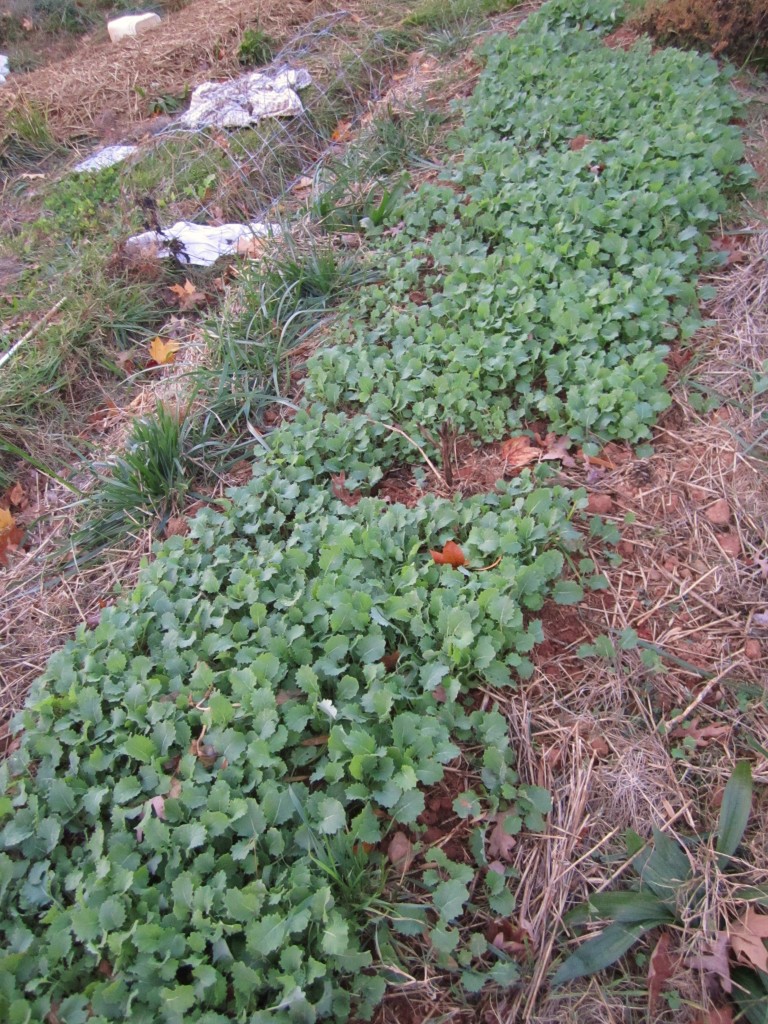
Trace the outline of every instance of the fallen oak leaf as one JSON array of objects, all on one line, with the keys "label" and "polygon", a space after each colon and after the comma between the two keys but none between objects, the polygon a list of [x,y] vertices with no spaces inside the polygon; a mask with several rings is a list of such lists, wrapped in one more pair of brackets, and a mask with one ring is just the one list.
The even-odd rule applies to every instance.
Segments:
[{"label": "fallen oak leaf", "polygon": [[430,549],[430,553],[437,565],[448,565],[457,568],[466,564],[466,559],[462,550],[454,541],[450,540],[444,543],[442,552]]},{"label": "fallen oak leaf", "polygon": [[152,360],[157,365],[168,365],[174,361],[177,353],[181,347],[180,342],[172,340],[164,341],[160,336],[156,336],[148,345],[148,350]]},{"label": "fallen oak leaf", "polygon": [[517,816],[509,812],[497,815],[495,824],[489,837],[487,850],[489,859],[504,861],[510,861],[512,852],[517,843],[516,838],[506,829],[507,819],[513,822]]},{"label": "fallen oak leaf", "polygon": [[754,907],[749,906],[743,918],[735,924],[729,926],[729,931],[731,946],[738,959],[750,965],[763,972],[768,972],[768,950],[764,940],[768,938],[768,914],[759,914]]},{"label": "fallen oak leaf", "polygon": [[706,747],[717,741],[722,741],[731,733],[731,726],[723,724],[719,725],[699,726],[700,717],[696,716],[686,725],[681,725],[670,733],[671,737],[679,739],[693,738],[697,748]]},{"label": "fallen oak leaf", "polygon": [[553,434],[547,434],[544,440],[545,451],[540,455],[541,461],[560,460],[566,468],[574,468],[577,464],[575,459],[567,453],[572,443],[571,439],[567,436],[558,437]]},{"label": "fallen oak leaf", "polygon": [[732,990],[732,984],[728,954],[729,944],[729,936],[727,931],[719,931],[715,941],[706,945],[703,953],[696,956],[686,958],[685,963],[687,967],[694,968],[717,977],[724,993],[730,994]]}]

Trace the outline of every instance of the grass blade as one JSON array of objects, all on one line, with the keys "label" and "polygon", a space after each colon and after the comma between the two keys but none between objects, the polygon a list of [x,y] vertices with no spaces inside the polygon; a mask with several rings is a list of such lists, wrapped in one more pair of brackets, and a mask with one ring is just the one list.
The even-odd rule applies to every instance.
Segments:
[{"label": "grass blade", "polygon": [[720,814],[716,852],[721,855],[718,862],[722,868],[726,859],[734,855],[743,837],[751,813],[752,797],[752,782],[751,769],[748,762],[741,760],[736,766],[725,788]]},{"label": "grass blade", "polygon": [[555,987],[578,978],[593,974],[611,965],[631,947],[643,934],[657,926],[656,920],[628,925],[616,923],[609,926],[599,935],[583,943],[558,969],[551,980],[551,985]]},{"label": "grass blade", "polygon": [[666,905],[653,892],[626,890],[622,891],[598,893],[590,897],[589,901],[568,914],[566,919],[569,924],[582,923],[590,918],[601,917],[619,923],[629,924],[654,921],[659,924],[669,923],[675,918]]}]

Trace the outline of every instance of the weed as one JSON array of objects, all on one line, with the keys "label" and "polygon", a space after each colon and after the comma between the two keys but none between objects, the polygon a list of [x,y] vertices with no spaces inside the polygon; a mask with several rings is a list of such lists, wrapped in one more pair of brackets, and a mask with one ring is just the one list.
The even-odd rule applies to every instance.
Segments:
[{"label": "weed", "polygon": [[405,18],[403,23],[406,27],[417,28],[428,31],[446,31],[455,28],[457,24],[474,22],[476,23],[483,18],[515,7],[520,0],[424,0],[424,2]]},{"label": "weed", "polygon": [[84,523],[72,539],[73,546],[81,555],[90,556],[107,546],[115,545],[132,529],[141,530],[151,526],[158,530],[162,528],[175,505],[179,504],[188,490],[195,472],[192,450],[191,423],[183,412],[160,405],[152,416],[136,421],[125,452],[99,474],[95,485],[84,502]]},{"label": "weed", "polygon": [[143,86],[135,85],[134,89],[139,98],[144,101],[145,111],[148,116],[159,115],[166,115],[176,113],[184,107],[189,97],[189,87],[187,86],[179,93],[150,94]]},{"label": "weed", "polygon": [[60,151],[62,147],[54,138],[43,110],[23,102],[16,105],[8,114],[0,136],[0,172],[5,173],[27,166],[36,164]]},{"label": "weed", "polygon": [[44,215],[38,223],[40,229],[49,233],[52,225],[65,236],[74,239],[96,234],[104,222],[104,206],[118,203],[121,192],[119,167],[110,167],[99,171],[66,176],[57,183],[44,199]]},{"label": "weed", "polygon": [[238,50],[238,59],[240,64],[247,67],[258,67],[268,64],[273,58],[276,47],[275,41],[261,30],[248,28],[243,34]]},{"label": "weed", "polygon": [[[638,878],[637,887],[631,890],[604,891],[591,897],[588,904],[573,911],[565,918],[568,923],[579,924],[594,916],[612,922],[597,936],[585,941],[560,966],[551,979],[554,987],[600,971],[610,966],[647,932],[659,926],[674,925],[690,930],[700,929],[705,920],[718,931],[726,936],[736,923],[732,910],[728,920],[722,919],[722,910],[708,906],[708,901],[727,888],[725,874],[738,870],[737,852],[749,820],[752,801],[752,779],[749,764],[743,761],[736,766],[725,789],[713,849],[703,837],[695,837],[684,844],[655,829],[652,842],[646,844],[634,832],[628,835],[627,850]],[[740,981],[733,988],[733,997],[749,1020],[763,1023],[768,989],[765,977],[760,971],[739,968]],[[749,897],[749,890],[743,890],[742,897]]]}]

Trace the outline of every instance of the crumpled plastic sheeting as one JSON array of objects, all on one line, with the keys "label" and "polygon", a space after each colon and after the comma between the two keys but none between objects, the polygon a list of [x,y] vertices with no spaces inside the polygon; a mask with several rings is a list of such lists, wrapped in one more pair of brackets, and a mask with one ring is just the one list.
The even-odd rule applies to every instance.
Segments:
[{"label": "crumpled plastic sheeting", "polygon": [[201,266],[211,266],[219,257],[236,253],[241,239],[263,238],[279,235],[281,230],[279,225],[256,222],[248,224],[227,224],[216,226],[207,226],[185,221],[181,221],[162,231],[148,231],[130,238],[126,241],[126,248],[130,251],[146,250],[159,258],[174,256],[180,263]]},{"label": "crumpled plastic sheeting", "polygon": [[9,58],[5,55],[0,54],[0,84],[4,83],[10,73],[9,62]]},{"label": "crumpled plastic sheeting", "polygon": [[112,145],[98,150],[82,161],[73,168],[73,172],[94,172],[112,166],[138,151],[138,147],[133,145]]},{"label": "crumpled plastic sheeting", "polygon": [[297,91],[311,85],[311,75],[305,69],[286,69],[277,73],[252,72],[231,81],[221,83],[207,82],[197,87],[192,94],[189,109],[181,116],[179,123],[182,127],[196,129],[212,126],[223,127],[244,127],[270,117],[295,116],[304,110]]}]

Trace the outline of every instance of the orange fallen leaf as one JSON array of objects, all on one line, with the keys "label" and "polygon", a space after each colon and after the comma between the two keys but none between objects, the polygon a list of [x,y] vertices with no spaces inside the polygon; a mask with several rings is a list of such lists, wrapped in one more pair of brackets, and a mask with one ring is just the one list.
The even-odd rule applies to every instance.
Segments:
[{"label": "orange fallen leaf", "polygon": [[270,240],[268,238],[257,236],[244,236],[237,240],[236,251],[239,255],[244,255],[251,258],[260,258],[264,253]]},{"label": "orange fallen leaf", "polygon": [[462,550],[453,540],[445,542],[442,552],[430,549],[430,553],[436,563],[440,565],[449,565],[456,568],[466,564],[466,559]]},{"label": "orange fallen leaf", "polygon": [[181,310],[190,310],[206,300],[205,294],[197,290],[194,284],[193,284],[186,278],[184,285],[175,285],[169,286],[169,290],[177,297],[178,305]]},{"label": "orange fallen leaf", "polygon": [[174,361],[177,353],[181,347],[178,341],[171,340],[165,341],[157,335],[149,344],[148,349],[150,355],[155,364],[160,365],[168,365]]},{"label": "orange fallen leaf", "polygon": [[10,505],[20,508],[26,507],[28,500],[25,490],[17,481],[10,489],[8,493],[8,498]]},{"label": "orange fallen leaf", "polygon": [[741,920],[729,927],[731,946],[738,959],[749,964],[763,972],[768,972],[768,950],[764,940],[768,938],[768,914],[759,914],[754,907],[750,906]]},{"label": "orange fallen leaf", "polygon": [[17,526],[13,517],[7,509],[0,507],[0,565],[7,566],[9,555],[16,550],[21,543],[24,537],[24,530]]},{"label": "orange fallen leaf", "polygon": [[539,458],[539,450],[531,446],[531,440],[525,435],[511,437],[500,445],[500,452],[506,463],[508,468],[521,468]]},{"label": "orange fallen leaf", "polygon": [[331,140],[334,142],[346,141],[350,137],[351,131],[351,122],[347,121],[341,121],[336,126],[331,136]]}]

